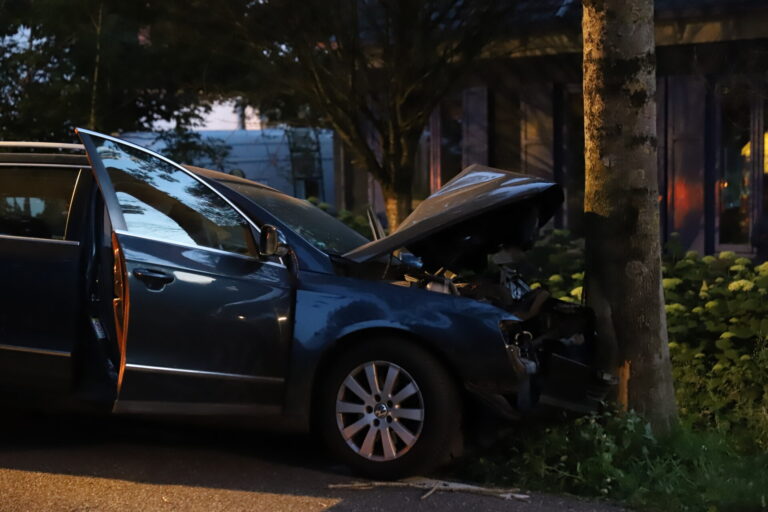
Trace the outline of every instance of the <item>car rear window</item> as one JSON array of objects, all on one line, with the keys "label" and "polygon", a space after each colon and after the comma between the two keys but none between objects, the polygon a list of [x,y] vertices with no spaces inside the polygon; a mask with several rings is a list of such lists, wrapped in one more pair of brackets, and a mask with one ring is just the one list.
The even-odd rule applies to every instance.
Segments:
[{"label": "car rear window", "polygon": [[0,235],[6,235],[60,240],[65,238],[71,200],[80,169],[74,168],[61,168],[0,166]]}]

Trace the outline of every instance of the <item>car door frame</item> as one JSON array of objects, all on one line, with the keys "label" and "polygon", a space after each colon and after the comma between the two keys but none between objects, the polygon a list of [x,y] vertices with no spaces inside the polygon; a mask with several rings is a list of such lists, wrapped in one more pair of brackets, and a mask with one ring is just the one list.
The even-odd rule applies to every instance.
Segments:
[{"label": "car door frame", "polygon": [[[212,191],[247,222],[255,241],[257,241],[261,231],[255,221],[232,201],[204,179],[177,163],[152,151],[127,141],[83,128],[77,128],[76,133],[80,136],[91,164],[93,175],[110,219],[114,247],[118,235],[141,238],[162,242],[166,241],[135,234],[129,231],[111,179],[101,159],[90,155],[97,155],[96,146],[91,137],[96,137],[129,147],[170,164]],[[195,408],[194,403],[187,407],[177,407],[181,404],[162,402],[156,404],[121,402],[120,389],[127,365],[126,350],[127,335],[124,329],[122,336],[121,357],[117,392],[118,396],[113,412],[138,413],[154,413],[158,407],[169,414],[207,414],[214,412],[221,414],[268,416],[278,415],[282,410],[284,404],[277,408],[269,406],[260,407],[256,404],[230,406]],[[262,376],[242,376],[254,381],[261,381],[274,384],[278,382],[284,389],[290,365],[290,353],[286,360],[282,377]],[[200,371],[208,377],[228,379],[237,376],[232,374]],[[197,372],[192,370],[167,368],[168,373],[182,375]],[[286,263],[281,257],[276,261],[263,261],[267,265],[276,265],[288,270]],[[295,308],[295,283],[291,282],[292,293],[291,315]],[[230,254],[226,251],[190,245],[191,248]],[[130,310],[130,293],[126,284],[126,307]],[[173,242],[172,245],[186,246],[185,244]],[[128,276],[124,274],[123,279],[127,285]],[[122,250],[118,245],[116,251]],[[122,269],[125,271],[125,261]]]}]

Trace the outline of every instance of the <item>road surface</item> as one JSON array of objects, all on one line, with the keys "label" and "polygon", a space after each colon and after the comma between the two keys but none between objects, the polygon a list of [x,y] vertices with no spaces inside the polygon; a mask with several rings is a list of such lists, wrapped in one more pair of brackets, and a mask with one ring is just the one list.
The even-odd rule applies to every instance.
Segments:
[{"label": "road surface", "polygon": [[330,461],[310,436],[259,433],[251,430],[216,427],[183,427],[178,424],[122,418],[24,414],[5,411],[0,419],[0,512],[193,511],[215,512],[346,511],[432,511],[619,512],[621,508],[569,498],[532,493],[529,502],[507,501],[494,497],[457,493],[435,493],[422,501],[423,490],[406,488],[378,488],[370,490],[350,490],[330,489],[328,485],[358,481],[343,468]]}]

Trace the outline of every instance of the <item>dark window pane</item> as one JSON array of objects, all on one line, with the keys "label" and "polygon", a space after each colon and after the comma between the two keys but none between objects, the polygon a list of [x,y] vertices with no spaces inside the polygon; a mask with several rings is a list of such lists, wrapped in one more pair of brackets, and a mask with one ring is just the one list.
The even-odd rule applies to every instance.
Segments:
[{"label": "dark window pane", "polygon": [[64,239],[71,198],[79,171],[78,169],[21,167],[0,167],[0,234],[51,239]]},{"label": "dark window pane", "polygon": [[314,197],[315,198],[322,199],[322,191],[318,180],[304,180],[304,193],[306,198]]},{"label": "dark window pane", "polygon": [[129,232],[173,243],[186,244],[257,256],[248,222],[213,190],[177,167],[135,148],[107,140],[97,140],[97,150],[108,172],[117,195]]},{"label": "dark window pane", "polygon": [[565,135],[564,140],[565,146],[565,166],[564,181],[566,192],[566,225],[572,231],[580,235],[584,234],[584,199],[585,177],[584,144],[583,109],[583,98],[581,92],[567,93],[565,104]]},{"label": "dark window pane", "polygon": [[506,170],[519,171],[521,167],[520,145],[521,141],[521,123],[520,100],[515,90],[500,86],[493,94],[493,103],[491,122],[492,127],[491,138],[491,166]]},{"label": "dark window pane", "polygon": [[462,170],[463,140],[463,108],[462,95],[458,92],[447,97],[443,102],[440,109],[441,149],[441,156],[440,160],[441,168],[441,184],[445,184]]},{"label": "dark window pane", "polygon": [[763,108],[763,125],[762,144],[761,148],[762,152],[762,167],[760,171],[764,177],[762,179],[763,187],[762,195],[763,193],[762,206],[763,210],[761,216],[764,223],[768,218],[768,101],[763,100],[762,110]]},{"label": "dark window pane", "polygon": [[414,174],[412,184],[412,197],[414,202],[422,200],[430,194],[430,134],[429,127],[426,127],[422,135],[418,147],[415,161]]},{"label": "dark window pane", "polygon": [[719,243],[724,244],[748,244],[750,240],[751,178],[752,169],[751,156],[751,138],[750,127],[751,123],[750,98],[749,90],[743,87],[736,86],[722,88],[721,173],[719,184]]}]

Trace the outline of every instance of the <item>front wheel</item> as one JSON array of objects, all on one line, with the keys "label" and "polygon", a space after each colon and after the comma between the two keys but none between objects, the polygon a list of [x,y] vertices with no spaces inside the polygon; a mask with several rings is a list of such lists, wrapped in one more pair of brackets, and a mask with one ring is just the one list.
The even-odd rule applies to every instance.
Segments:
[{"label": "front wheel", "polygon": [[320,429],[326,443],[333,454],[359,472],[369,477],[390,479],[431,470],[461,450],[461,403],[455,383],[442,364],[426,351],[407,340],[383,338],[353,347],[331,363],[332,367],[321,384],[319,406]]}]

